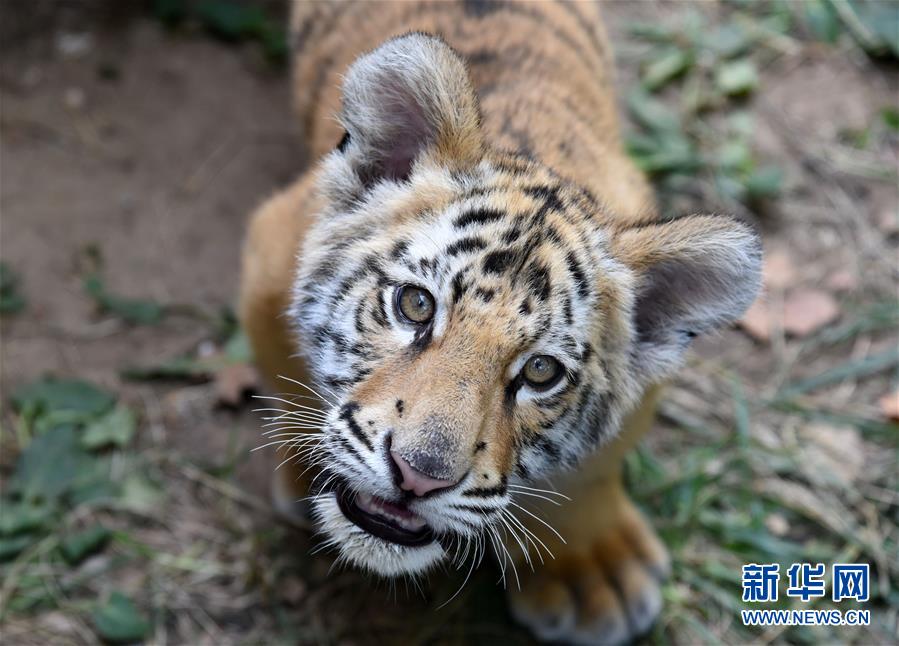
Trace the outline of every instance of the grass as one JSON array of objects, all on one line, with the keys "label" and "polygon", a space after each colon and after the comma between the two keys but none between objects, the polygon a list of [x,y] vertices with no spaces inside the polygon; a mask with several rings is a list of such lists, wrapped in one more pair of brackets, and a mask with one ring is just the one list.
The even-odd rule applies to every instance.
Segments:
[{"label": "grass", "polygon": [[[428,593],[370,582],[355,572],[331,572],[328,557],[309,557],[315,539],[274,519],[268,503],[240,487],[237,475],[255,441],[235,432],[231,452],[200,462],[151,439],[154,428],[163,424],[155,398],[136,402],[85,381],[45,379],[15,392],[3,410],[4,487],[0,507],[0,623],[9,643],[166,641],[176,643],[332,643],[382,641],[405,643],[531,643],[526,633],[509,620],[493,569],[483,567],[453,605],[437,608],[459,585],[462,575],[434,576]],[[738,357],[724,347],[711,358],[695,359],[671,387],[659,411],[659,431],[626,460],[628,485],[671,549],[675,572],[664,590],[665,609],[648,643],[886,643],[895,638],[899,599],[899,429],[870,403],[899,383],[896,348],[899,317],[889,259],[866,259],[863,287],[843,301],[844,319],[803,340],[786,339]],[[890,53],[862,3],[821,0],[802,3],[725,3],[721,15],[710,17],[686,10],[669,26],[630,25],[636,54],[624,58],[639,80],[626,101],[632,116],[629,150],[653,178],[668,208],[716,207],[768,222],[792,196],[779,159],[768,158],[754,148],[753,95],[764,93],[771,64],[812,47],[837,47],[857,55],[857,43],[877,57]],[[747,629],[740,624],[740,567],[747,563],[836,562],[872,563],[872,627]],[[84,275],[84,297],[124,325],[163,325],[172,314],[189,314],[209,327],[215,353],[188,352],[150,366],[120,366],[125,378],[153,384],[158,397],[174,384],[209,390],[222,366],[249,360],[231,316],[200,312],[111,293],[104,284],[98,253]],[[839,205],[844,174],[868,186],[896,180],[881,151],[895,145],[896,109],[885,105],[873,122],[826,148],[799,140],[797,152],[814,170],[791,182],[822,185]],[[210,2],[195,10],[180,2],[155,2],[156,17],[177,29],[198,24],[220,39],[264,44],[275,32],[259,13],[237,11],[230,3]],[[27,312],[28,300],[11,268],[1,265],[0,313]],[[832,606],[826,599],[803,604],[783,596],[777,607],[818,608]],[[871,224],[854,218],[849,225],[873,237]]]}]

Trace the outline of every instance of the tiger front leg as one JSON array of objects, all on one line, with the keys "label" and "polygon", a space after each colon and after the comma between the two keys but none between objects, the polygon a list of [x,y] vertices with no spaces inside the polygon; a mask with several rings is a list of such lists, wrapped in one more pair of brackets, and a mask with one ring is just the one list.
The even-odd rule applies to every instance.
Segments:
[{"label": "tiger front leg", "polygon": [[[557,507],[542,506],[535,515],[546,521],[546,525],[523,514],[518,514],[536,545],[543,543],[553,555],[541,564],[535,555],[535,545],[529,545],[533,570],[524,560],[520,547],[516,552],[520,590],[513,581],[509,586],[509,598],[512,614],[541,640],[577,644],[618,644],[625,643],[647,632],[655,621],[662,607],[661,585],[670,572],[670,560],[666,549],[652,528],[625,492],[620,479],[599,482],[571,494],[572,500]],[[547,526],[552,526],[565,541],[561,541]]]}]

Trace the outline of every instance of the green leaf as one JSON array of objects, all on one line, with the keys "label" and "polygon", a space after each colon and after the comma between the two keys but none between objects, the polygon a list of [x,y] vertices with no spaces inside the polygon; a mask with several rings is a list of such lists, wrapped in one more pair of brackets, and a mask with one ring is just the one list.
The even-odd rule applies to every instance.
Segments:
[{"label": "green leaf", "polygon": [[261,44],[266,57],[273,63],[278,64],[286,63],[289,57],[290,48],[286,31],[278,24],[268,21],[258,28],[257,38]]},{"label": "green leaf", "polygon": [[33,537],[25,535],[26,536],[18,536],[7,538],[0,538],[0,562],[5,562],[14,558],[31,545],[34,541]]},{"label": "green leaf", "polygon": [[899,3],[881,0],[829,0],[831,5],[847,29],[858,43],[870,56],[899,58]]},{"label": "green leaf", "polygon": [[120,503],[123,508],[137,512],[146,512],[153,509],[159,504],[163,497],[163,492],[144,476],[138,473],[134,473],[126,478],[123,485]]},{"label": "green leaf", "polygon": [[98,524],[62,539],[60,546],[60,551],[64,559],[71,565],[76,565],[89,556],[101,550],[107,543],[111,535],[110,530]]},{"label": "green leaf", "polygon": [[748,143],[742,139],[732,139],[724,142],[717,154],[717,161],[720,166],[729,170],[746,171],[752,166],[752,157]]},{"label": "green leaf", "polygon": [[13,535],[38,530],[46,527],[55,514],[55,506],[46,503],[38,504],[28,501],[14,503],[8,499],[4,499],[0,508],[0,535]]},{"label": "green leaf", "polygon": [[25,300],[19,291],[19,279],[16,273],[4,262],[0,262],[0,314],[8,314],[17,312],[23,309],[25,305]]},{"label": "green leaf", "polygon": [[224,347],[224,353],[228,361],[232,363],[252,363],[253,359],[252,350],[250,346],[248,336],[239,328],[228,340]]},{"label": "green leaf", "polygon": [[41,435],[37,436],[19,456],[14,475],[10,482],[10,488],[20,493],[26,501],[43,500],[47,501],[55,499],[69,491],[80,475],[92,468],[93,458],[80,447],[74,424],[54,428]]},{"label": "green leaf", "polygon": [[693,63],[692,53],[678,48],[671,48],[662,51],[645,66],[642,79],[644,87],[652,91],[659,89],[675,78],[686,72]]},{"label": "green leaf", "polygon": [[65,421],[74,422],[91,418],[102,414],[111,408],[115,401],[115,396],[84,381],[60,379],[49,377],[24,386],[14,393],[12,399],[13,406],[20,412],[33,418],[41,414],[70,415]]},{"label": "green leaf", "polygon": [[225,41],[236,42],[258,33],[261,24],[265,24],[265,16],[257,7],[247,6],[225,0],[212,0],[202,3],[198,10],[198,16],[206,28],[215,36]]},{"label": "green leaf", "polygon": [[780,194],[783,186],[783,172],[779,167],[773,166],[766,166],[753,171],[744,183],[748,199],[758,199],[773,198]]},{"label": "green leaf", "polygon": [[742,201],[746,198],[746,189],[744,183],[742,182],[733,175],[726,172],[719,172],[715,174],[715,180],[716,186],[720,194],[728,196],[735,200]]},{"label": "green leaf", "polygon": [[89,424],[81,438],[81,445],[88,449],[96,449],[111,446],[124,447],[131,441],[136,430],[136,421],[134,413],[124,405],[118,405],[102,417]]},{"label": "green leaf", "polygon": [[870,143],[872,130],[869,126],[865,128],[844,128],[838,131],[838,135],[840,140],[853,147],[859,149],[864,149],[868,147]]},{"label": "green leaf", "polygon": [[84,277],[84,290],[94,299],[101,310],[117,316],[128,323],[137,324],[153,325],[161,321],[166,312],[166,307],[151,301],[126,298],[114,295],[108,292],[100,278],[96,273]]},{"label": "green leaf", "polygon": [[718,56],[722,58],[731,58],[745,53],[753,42],[754,38],[743,26],[737,23],[725,23],[712,31],[704,40],[704,44]]},{"label": "green leaf", "polygon": [[811,33],[819,40],[830,43],[835,43],[840,33],[841,29],[839,18],[829,3],[824,0],[806,0],[802,4],[806,22]]},{"label": "green leaf", "polygon": [[893,106],[889,106],[881,109],[881,117],[884,123],[891,129],[895,131],[899,131],[899,108]]},{"label": "green leaf", "polygon": [[671,173],[673,172],[690,173],[700,166],[701,161],[694,148],[684,136],[676,132],[671,132],[658,135],[654,137],[637,136],[629,136],[626,140],[626,147],[634,162],[644,171],[651,174]]},{"label": "green leaf", "polygon": [[90,479],[80,479],[72,488],[69,497],[72,505],[77,505],[101,502],[112,502],[118,499],[122,492],[121,484],[111,480],[108,468],[105,474],[100,473],[102,462]]},{"label": "green leaf", "polygon": [[680,132],[682,127],[678,115],[661,102],[653,98],[642,88],[636,88],[627,95],[627,104],[630,111],[636,121],[649,130],[656,133],[663,132]]},{"label": "green leaf", "polygon": [[725,94],[731,96],[745,94],[754,90],[758,85],[759,80],[755,65],[750,59],[740,59],[735,61],[721,64],[717,69],[715,79],[718,89]]},{"label": "green leaf", "polygon": [[92,614],[92,619],[97,632],[104,640],[115,643],[128,643],[138,641],[146,637],[150,629],[150,625],[131,600],[121,592],[115,591],[109,597],[106,602],[95,609]]},{"label": "green leaf", "polygon": [[783,2],[775,3],[770,13],[763,18],[760,22],[763,28],[781,34],[786,34],[790,31],[793,21],[793,13],[791,9],[792,0],[789,2]]},{"label": "green leaf", "polygon": [[99,455],[88,454],[91,460],[84,464],[68,489],[67,496],[73,505],[99,501],[111,501],[117,498],[121,492],[121,483],[113,480],[113,457],[109,455]]},{"label": "green leaf", "polygon": [[736,135],[748,138],[752,136],[754,132],[754,120],[751,113],[747,111],[737,111],[728,116],[728,128]]},{"label": "green leaf", "polygon": [[168,27],[174,27],[187,18],[188,14],[187,0],[153,0],[152,11],[155,18]]}]

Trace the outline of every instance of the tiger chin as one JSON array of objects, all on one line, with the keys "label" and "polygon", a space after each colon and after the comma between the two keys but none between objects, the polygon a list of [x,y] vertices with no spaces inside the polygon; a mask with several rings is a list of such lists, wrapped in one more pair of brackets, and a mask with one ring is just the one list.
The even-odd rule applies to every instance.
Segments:
[{"label": "tiger chin", "polygon": [[661,585],[670,569],[667,551],[622,487],[622,458],[651,425],[659,385],[678,368],[693,338],[735,321],[757,295],[761,257],[759,238],[748,226],[726,216],[661,217],[649,186],[621,148],[609,53],[596,3],[494,3],[469,0],[432,3],[293,3],[291,22],[295,104],[314,165],[253,213],[243,255],[240,317],[275,398],[267,438],[276,445],[275,501],[285,512],[308,512],[342,561],[387,577],[417,576],[443,565],[470,571],[486,558],[495,561],[506,579],[511,613],[540,639],[576,643],[622,643],[648,630],[661,608]]}]

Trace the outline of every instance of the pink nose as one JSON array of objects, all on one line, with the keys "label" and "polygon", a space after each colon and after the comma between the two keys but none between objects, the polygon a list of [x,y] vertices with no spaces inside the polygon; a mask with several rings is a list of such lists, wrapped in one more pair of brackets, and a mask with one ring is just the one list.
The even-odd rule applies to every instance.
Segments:
[{"label": "pink nose", "polygon": [[416,470],[395,451],[390,451],[391,456],[398,467],[401,475],[400,488],[405,491],[411,491],[417,496],[422,496],[431,491],[452,486],[454,482],[450,480],[440,479],[433,478]]}]

